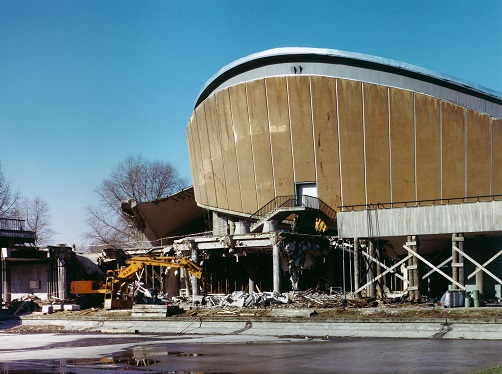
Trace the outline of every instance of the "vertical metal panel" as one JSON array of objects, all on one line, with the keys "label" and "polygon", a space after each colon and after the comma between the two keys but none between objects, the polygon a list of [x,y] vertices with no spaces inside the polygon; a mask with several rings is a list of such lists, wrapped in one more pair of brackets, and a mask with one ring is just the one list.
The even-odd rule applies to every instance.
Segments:
[{"label": "vertical metal panel", "polygon": [[229,87],[230,101],[232,109],[232,119],[235,135],[235,142],[240,183],[241,187],[242,205],[243,211],[250,214],[254,213],[257,209],[256,188],[253,159],[248,112],[247,107],[246,89],[245,84]]},{"label": "vertical metal panel", "polygon": [[364,162],[362,112],[362,87],[360,82],[342,80],[338,80],[338,106],[339,126],[340,148],[340,158],[342,177],[343,201],[344,205],[356,205],[365,203],[364,179]]},{"label": "vertical metal panel", "polygon": [[222,152],[220,141],[220,124],[217,120],[217,115],[216,100],[214,94],[206,100],[205,105],[206,124],[207,126],[211,159],[213,178],[215,187],[217,206],[221,208],[228,209],[228,203],[226,193],[226,185]]},{"label": "vertical metal panel", "polygon": [[249,112],[253,157],[255,165],[256,187],[257,193],[258,209],[274,198],[274,183],[271,151],[267,108],[265,84],[265,80],[256,80],[247,84],[248,102],[248,108]]},{"label": "vertical metal panel", "polygon": [[226,184],[225,185],[225,191],[229,210],[241,211],[242,207],[241,202],[241,196],[239,178],[236,156],[235,141],[232,123],[230,102],[228,90],[219,91],[215,96],[217,111],[217,117],[216,119],[219,125],[221,150],[223,158],[224,172]]},{"label": "vertical metal panel", "polygon": [[392,184],[392,201],[394,202],[415,200],[415,132],[414,128],[413,93],[391,88],[389,93],[390,97],[390,133]]},{"label": "vertical metal panel", "polygon": [[490,132],[490,121],[488,116],[469,110],[467,111],[466,134],[467,145],[466,164],[466,177],[467,181],[466,192],[467,196],[490,195],[490,149],[491,145]]},{"label": "vertical metal panel", "polygon": [[207,195],[207,204],[210,206],[216,207],[217,203],[212,162],[207,123],[205,116],[205,111],[208,104],[206,99],[204,105],[198,107],[195,113],[195,119],[197,123],[198,130],[202,163],[202,168]]},{"label": "vertical metal panel", "polygon": [[199,171],[198,165],[196,159],[196,153],[195,149],[197,149],[194,144],[194,140],[192,132],[193,130],[193,116],[192,116],[187,127],[187,131],[186,135],[189,154],[190,165],[192,174],[193,185],[194,189],[194,193],[196,201],[201,201],[201,195],[199,191],[201,182],[199,179],[199,175],[198,171]]},{"label": "vertical metal panel", "polygon": [[312,97],[312,105],[314,129],[314,142],[315,140],[318,195],[320,199],[330,206],[335,209],[341,205],[340,176],[338,145],[337,110],[336,105],[336,80],[324,77],[311,77]]},{"label": "vertical metal panel", "polygon": [[294,165],[296,182],[308,182],[315,181],[315,174],[314,153],[312,129],[312,117],[310,104],[311,102],[309,77],[300,76],[287,77],[288,81],[290,112],[291,127],[293,150]]},{"label": "vertical metal panel", "polygon": [[389,179],[390,181],[389,150],[388,105],[387,87],[370,84],[364,84],[364,115],[366,170],[366,180],[367,202],[371,203],[386,202],[391,201]]},{"label": "vertical metal panel", "polygon": [[281,77],[279,78],[272,78],[266,79],[266,83],[269,118],[269,126],[275,185],[275,196],[293,195],[295,193],[294,188],[294,178],[292,158],[291,134],[290,129],[286,78]]},{"label": "vertical metal panel", "polygon": [[202,146],[201,148],[199,127],[195,113],[202,110],[200,105],[192,115],[191,125],[193,141],[193,150],[195,157],[194,157],[197,167],[197,171],[196,173],[198,178],[195,182],[198,186],[200,196],[200,200],[196,200],[201,204],[208,205],[208,200],[206,186],[206,182],[204,176],[203,161]]},{"label": "vertical metal panel", "polygon": [[465,196],[464,185],[465,176],[464,175],[464,109],[456,105],[445,102],[441,102],[442,110],[442,144],[441,148],[442,152],[442,198],[452,198]]},{"label": "vertical metal panel", "polygon": [[502,119],[492,118],[492,173],[491,194],[502,194]]},{"label": "vertical metal panel", "polygon": [[416,150],[417,200],[437,199],[440,198],[440,125],[439,104],[438,100],[427,96],[416,94],[416,106],[415,110],[416,116]]}]

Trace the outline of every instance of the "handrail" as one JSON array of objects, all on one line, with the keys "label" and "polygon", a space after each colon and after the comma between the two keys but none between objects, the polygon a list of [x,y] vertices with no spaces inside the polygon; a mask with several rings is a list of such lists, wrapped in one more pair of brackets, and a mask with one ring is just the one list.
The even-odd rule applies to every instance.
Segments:
[{"label": "handrail", "polygon": [[[373,209],[392,209],[396,205],[400,205],[399,208],[403,207],[417,207],[423,205],[446,205],[451,203],[458,204],[468,202],[493,201],[499,200],[495,198],[502,198],[502,194],[496,194],[492,195],[466,196],[461,197],[447,198],[420,200],[416,200],[393,202],[362,204],[349,205],[337,206],[342,211],[352,211],[356,208],[363,208],[368,210]],[[473,201],[467,201],[469,200],[475,200]]]},{"label": "handrail", "polygon": [[25,225],[25,220],[14,219],[6,218],[0,218],[0,230],[13,231],[24,231]]},{"label": "handrail", "polygon": [[307,195],[288,195],[286,196],[278,196],[271,200],[254,213],[248,217],[247,221],[258,221],[273,211],[280,208],[287,208],[300,207],[302,206],[317,209],[321,211],[335,221],[337,212],[319,198]]}]

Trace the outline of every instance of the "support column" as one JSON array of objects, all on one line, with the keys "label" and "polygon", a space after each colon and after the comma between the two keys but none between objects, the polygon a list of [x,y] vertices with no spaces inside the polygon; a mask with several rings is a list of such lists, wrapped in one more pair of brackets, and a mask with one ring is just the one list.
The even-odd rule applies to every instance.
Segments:
[{"label": "support column", "polygon": [[[359,276],[359,240],[358,238],[354,238],[353,250],[354,256],[354,288],[355,290],[359,289],[360,285]],[[358,292],[355,296],[359,299],[360,295]]]},{"label": "support column", "polygon": [[[452,261],[451,265],[452,269],[452,277],[454,281],[458,282],[458,266],[457,268],[458,260],[458,252],[456,251],[452,248]],[[451,284],[451,289],[456,290],[454,289],[458,289],[458,286],[454,283]],[[456,241],[453,241],[452,245],[456,245]],[[453,238],[455,238],[455,234],[453,234]]]},{"label": "support column", "polygon": [[248,290],[249,294],[251,294],[255,292],[255,278],[256,260],[254,256],[247,256],[246,263],[247,261],[248,281]]},{"label": "support column", "polygon": [[[479,292],[480,295],[484,294],[484,272],[481,270],[476,273],[476,288]],[[478,267],[475,268],[478,269]]]},{"label": "support column", "polygon": [[[367,263],[367,282],[371,282],[368,287],[367,288],[367,297],[372,298],[376,297],[375,296],[375,282],[370,281],[375,277],[374,274],[374,262],[368,258]],[[374,258],[375,249],[372,241],[368,240],[368,244],[367,248],[368,254],[370,258]]]},{"label": "support column", "polygon": [[[421,297],[421,293],[419,289],[420,281],[419,271],[418,268],[419,260],[415,255],[413,258],[413,264],[415,268],[413,272],[414,280],[414,287],[417,287],[414,291],[414,300],[415,302],[419,302]],[[417,253],[419,252],[419,246],[418,237],[416,236],[412,236],[412,239],[415,243],[414,247],[411,248]]]},{"label": "support column", "polygon": [[[464,259],[463,255],[452,249],[452,278],[456,281],[463,286],[465,285],[464,272]],[[452,236],[452,246],[456,247],[463,252],[464,246],[464,238],[463,233],[453,233]],[[451,287],[453,289],[458,289],[459,287],[453,283]]]},{"label": "support column", "polygon": [[[199,281],[194,275],[190,275],[191,284],[192,290],[192,296],[194,297],[198,295],[199,295]],[[198,264],[199,263],[198,258],[198,252],[196,247],[191,249],[191,259],[194,263]],[[196,246],[195,242],[193,244]]]},{"label": "support column", "polygon": [[[414,256],[408,260],[408,268],[407,266],[408,274],[408,283],[409,281],[408,289],[411,301],[417,302],[420,301],[421,294],[419,290],[420,277],[418,271],[418,257]],[[414,252],[418,253],[418,240],[417,236],[407,236],[407,241],[406,245]]]},{"label": "support column", "polygon": [[223,236],[228,235],[229,229],[228,230],[227,217],[222,214],[213,211],[212,217],[213,233],[214,236]]},{"label": "support column", "polygon": [[279,244],[277,239],[277,235],[272,238],[272,243],[273,265],[273,291],[279,293],[281,293],[281,274],[280,253],[280,249]]},{"label": "support column", "polygon": [[[381,274],[381,267],[380,262],[381,262],[380,255],[380,249],[377,240],[377,245],[375,249],[375,252],[376,258],[379,262],[376,263],[376,277],[379,277]],[[376,293],[377,297],[382,298],[383,296],[383,289],[381,285],[384,279],[380,278],[376,283]]]}]

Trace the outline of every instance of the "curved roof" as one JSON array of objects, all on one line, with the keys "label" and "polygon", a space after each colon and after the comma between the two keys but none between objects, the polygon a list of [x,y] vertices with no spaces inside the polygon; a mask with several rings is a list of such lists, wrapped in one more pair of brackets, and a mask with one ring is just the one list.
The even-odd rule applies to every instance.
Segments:
[{"label": "curved roof", "polygon": [[308,62],[341,65],[369,69],[380,72],[395,74],[441,86],[497,104],[502,106],[502,93],[467,81],[409,64],[397,61],[364,54],[329,49],[294,47],[286,47],[267,50],[250,55],[237,60],[225,66],[206,82],[199,95],[195,107],[196,107],[229,79],[246,72],[267,66],[279,64],[301,62]]}]

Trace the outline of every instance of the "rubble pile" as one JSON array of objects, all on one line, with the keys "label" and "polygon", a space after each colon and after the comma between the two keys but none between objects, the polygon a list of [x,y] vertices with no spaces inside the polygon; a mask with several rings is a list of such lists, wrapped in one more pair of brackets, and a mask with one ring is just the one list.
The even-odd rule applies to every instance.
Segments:
[{"label": "rubble pile", "polygon": [[[410,301],[405,297],[401,298],[385,298],[381,299],[369,298],[359,298],[354,294],[350,292],[343,293],[339,292],[324,293],[314,289],[310,289],[305,291],[292,291],[287,293],[265,292],[248,294],[246,291],[235,291],[228,295],[218,294],[211,294],[204,296],[197,296],[195,300],[188,296],[183,298],[175,297],[171,298],[168,303],[172,305],[183,304],[187,302],[196,304],[198,307],[207,308],[247,308],[254,309],[271,307],[272,308],[283,308],[298,309],[315,308],[320,309],[373,308],[379,306],[397,307],[398,308],[412,305]],[[423,296],[422,304],[427,305],[427,298]]]},{"label": "rubble pile", "polygon": [[15,315],[28,312],[39,311],[41,310],[43,303],[41,299],[33,295],[27,295],[20,298],[12,300],[8,308],[8,314]]},{"label": "rubble pile", "polygon": [[253,293],[249,294],[244,291],[235,291],[228,295],[209,295],[204,297],[201,304],[208,307],[223,308],[228,307],[251,308],[263,308],[272,305],[288,304],[290,301],[288,294],[282,294],[271,292]]},{"label": "rubble pile", "polygon": [[39,312],[46,314],[52,313],[56,311],[69,310],[80,310],[80,307],[74,303],[73,299],[65,299],[53,298],[44,300],[32,294],[27,294],[27,295],[17,298],[6,304],[7,308],[7,314],[12,315],[19,315],[24,313]]}]

